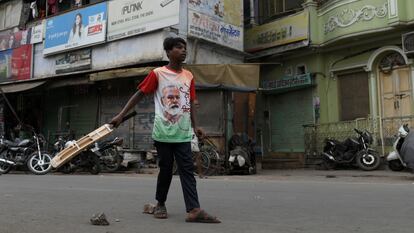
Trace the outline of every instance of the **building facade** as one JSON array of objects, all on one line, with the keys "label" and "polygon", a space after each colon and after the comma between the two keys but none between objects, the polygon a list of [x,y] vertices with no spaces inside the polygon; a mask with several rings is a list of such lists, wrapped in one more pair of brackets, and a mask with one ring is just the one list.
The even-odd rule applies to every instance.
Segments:
[{"label": "building facade", "polygon": [[[52,143],[56,135],[71,134],[78,138],[107,122],[117,113],[136,90],[137,85],[155,67],[166,65],[168,61],[162,46],[164,38],[171,36],[180,36],[187,40],[187,68],[195,73],[198,98],[201,104],[199,111],[200,124],[216,143],[220,151],[224,154],[228,138],[234,133],[244,131],[248,122],[247,117],[252,121],[254,114],[245,115],[238,112],[245,112],[249,105],[249,92],[256,90],[259,76],[255,77],[256,83],[249,80],[260,72],[257,65],[244,65],[244,52],[243,1],[218,0],[214,1],[175,0],[155,1],[150,0],[138,1],[119,0],[105,1],[51,1],[41,0],[28,2],[20,0],[0,1],[0,86],[10,101],[18,116],[23,122],[34,125]],[[136,107],[138,115],[128,122],[119,127],[113,135],[125,137],[124,148],[134,151],[145,151],[153,149],[151,135],[154,112],[152,97],[149,96]],[[7,135],[18,122],[6,102],[2,102],[2,133]],[[235,114],[244,116],[234,121],[228,117]],[[249,130],[253,135],[254,131],[250,126]]]},{"label": "building facade", "polygon": [[264,136],[263,145],[269,166],[278,167],[294,166],[298,167],[315,164],[320,157],[324,139],[328,137],[343,139],[349,136],[355,136],[354,128],[366,129],[372,132],[375,138],[374,145],[382,155],[386,154],[392,144],[393,136],[402,122],[412,123],[413,109],[413,78],[412,49],[413,39],[409,33],[413,31],[414,18],[412,1],[396,0],[294,1],[256,1],[256,24],[246,31],[246,50],[253,54],[248,61],[269,63],[261,66],[261,87],[257,123]]}]

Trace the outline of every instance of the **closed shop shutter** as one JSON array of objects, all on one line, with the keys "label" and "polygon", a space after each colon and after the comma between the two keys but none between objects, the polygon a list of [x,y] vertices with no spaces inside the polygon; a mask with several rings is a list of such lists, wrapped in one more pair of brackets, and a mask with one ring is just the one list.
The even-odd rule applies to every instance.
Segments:
[{"label": "closed shop shutter", "polygon": [[98,101],[96,89],[92,86],[88,85],[83,85],[79,86],[73,86],[73,92],[71,97],[70,104],[76,106],[70,109],[70,126],[75,133],[77,139],[89,133],[97,128],[97,113]]},{"label": "closed shop shutter", "polygon": [[270,112],[271,146],[271,150],[275,152],[304,152],[304,134],[303,125],[313,123],[314,121],[313,111],[312,90],[311,88],[290,92],[278,95],[272,95],[268,97]]},{"label": "closed shop shutter", "polygon": [[196,95],[198,100],[201,106],[197,109],[196,108],[198,126],[202,128],[208,135],[224,135],[224,119],[223,115],[224,107],[223,91],[202,90],[204,91],[197,91]]},{"label": "closed shop shutter", "polygon": [[[126,80],[117,82],[111,81],[101,83],[100,100],[100,125],[107,123],[118,113],[122,110],[122,108],[126,103],[133,93],[135,84],[131,81]],[[131,140],[133,135],[130,135],[130,130],[131,126],[129,122],[125,122],[118,127],[109,137],[123,137],[124,141],[123,147],[128,148],[132,145]]]}]

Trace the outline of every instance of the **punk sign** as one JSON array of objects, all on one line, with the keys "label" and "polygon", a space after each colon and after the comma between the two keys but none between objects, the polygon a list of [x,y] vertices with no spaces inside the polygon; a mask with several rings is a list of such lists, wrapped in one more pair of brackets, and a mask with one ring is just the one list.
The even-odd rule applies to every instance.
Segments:
[{"label": "punk sign", "polygon": [[117,0],[115,1],[109,1],[108,26],[107,40],[110,41],[119,39],[155,30],[174,25],[179,23],[179,11],[180,1],[178,0],[122,0]]}]

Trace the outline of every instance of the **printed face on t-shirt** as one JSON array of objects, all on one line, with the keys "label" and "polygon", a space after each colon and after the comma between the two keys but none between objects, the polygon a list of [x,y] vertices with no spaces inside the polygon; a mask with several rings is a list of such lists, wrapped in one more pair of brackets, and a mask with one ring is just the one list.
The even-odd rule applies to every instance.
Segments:
[{"label": "printed face on t-shirt", "polygon": [[162,96],[162,102],[164,109],[164,113],[165,115],[176,116],[180,114],[182,114],[181,113],[180,92],[178,87],[173,85],[163,87],[162,91],[163,95]]}]

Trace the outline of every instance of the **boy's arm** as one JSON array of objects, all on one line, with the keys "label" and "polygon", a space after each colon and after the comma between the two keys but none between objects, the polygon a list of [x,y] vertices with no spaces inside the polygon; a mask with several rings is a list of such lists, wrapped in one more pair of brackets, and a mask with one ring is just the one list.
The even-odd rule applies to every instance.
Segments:
[{"label": "boy's arm", "polygon": [[126,105],[123,108],[110,122],[114,127],[118,127],[119,126],[121,122],[123,117],[138,103],[142,100],[141,99],[146,95],[140,90],[138,90],[128,101]]},{"label": "boy's arm", "polygon": [[191,104],[190,111],[190,115],[192,127],[194,131],[198,138],[202,138],[204,135],[204,133],[202,129],[197,127],[196,112],[196,108],[198,107],[198,103],[196,99],[195,101],[191,100],[190,103]]}]

